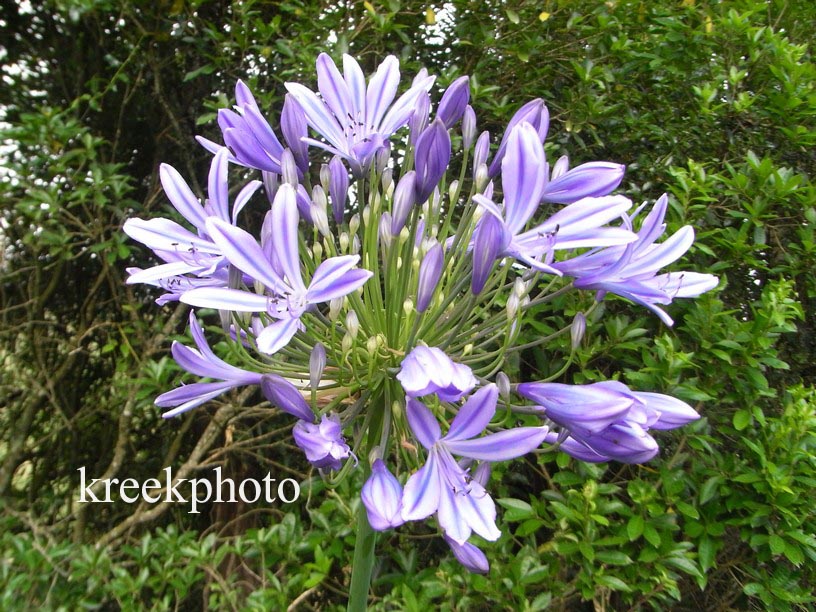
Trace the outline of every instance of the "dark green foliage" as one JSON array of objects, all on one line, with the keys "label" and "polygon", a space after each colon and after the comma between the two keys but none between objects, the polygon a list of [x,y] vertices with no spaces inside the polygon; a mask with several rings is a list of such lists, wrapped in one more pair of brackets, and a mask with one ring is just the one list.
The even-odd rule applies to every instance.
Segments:
[{"label": "dark green foliage", "polygon": [[[167,215],[170,208],[156,180],[159,162],[172,163],[201,195],[210,157],[192,140],[196,133],[217,139],[215,111],[232,103],[235,79],[245,79],[266,109],[280,109],[288,79],[314,84],[313,62],[320,51],[353,53],[368,70],[387,53],[396,53],[407,76],[424,66],[440,75],[438,91],[461,74],[469,74],[480,126],[497,140],[510,114],[530,98],[544,97],[552,113],[548,155],[570,154],[572,164],[604,158],[629,165],[622,191],[636,201],[670,193],[669,231],[693,223],[697,244],[676,268],[718,273],[723,279],[719,291],[670,306],[674,328],[617,298],[608,298],[590,319],[584,343],[569,363],[569,337],[526,350],[507,368],[532,381],[567,368],[562,382],[582,383],[616,377],[636,389],[674,394],[697,407],[704,419],[689,427],[660,435],[661,455],[645,466],[587,465],[547,452],[495,470],[491,486],[500,507],[501,540],[483,545],[492,564],[489,576],[468,575],[428,525],[410,525],[380,536],[371,603],[380,609],[812,609],[816,602],[816,516],[812,502],[816,476],[816,280],[814,169],[816,73],[808,46],[816,24],[813,3],[751,0],[484,2],[161,1],[73,0],[0,6],[3,166],[0,172],[0,459],[0,609],[282,609],[294,602],[308,610],[344,607],[353,549],[357,482],[327,491],[287,441],[288,427],[250,391],[232,395],[170,423],[160,420],[152,398],[176,384],[179,372],[166,352],[186,321],[184,307],[155,308],[152,291],[124,286],[125,268],[149,262],[119,231],[125,217]],[[188,476],[220,464],[232,477],[290,475],[304,482],[304,497],[290,506],[207,507],[197,516],[170,505],[78,504],[78,466],[98,476],[151,478],[167,465]],[[527,341],[551,334],[593,303],[593,295],[561,297],[564,321],[526,319]]]}]

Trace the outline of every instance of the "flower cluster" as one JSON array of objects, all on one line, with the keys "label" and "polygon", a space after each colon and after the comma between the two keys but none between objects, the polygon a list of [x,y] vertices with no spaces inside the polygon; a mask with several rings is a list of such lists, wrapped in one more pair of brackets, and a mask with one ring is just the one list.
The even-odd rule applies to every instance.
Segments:
[{"label": "flower cluster", "polygon": [[[566,156],[549,165],[544,147],[550,116],[542,100],[527,102],[512,118],[495,148],[487,131],[478,134],[466,76],[453,81],[432,113],[430,92],[435,78],[421,71],[401,95],[398,59],[388,56],[367,81],[357,61],[344,55],[341,69],[324,53],[317,61],[317,91],[290,82],[276,133],[244,82],[236,86],[234,109],[223,109],[217,116],[224,144],[198,139],[213,155],[205,200],[199,200],[175,168],[162,164],[159,175],[168,199],[189,225],[167,219],[127,220],[123,231],[152,250],[162,263],[147,269],[130,268],[128,283],[148,283],[164,289],[158,303],[173,301],[218,311],[236,366],[215,355],[193,309],[189,323],[196,349],[174,342],[172,356],[189,374],[206,379],[164,393],[155,400],[169,418],[186,412],[237,386],[257,385],[271,405],[293,417],[292,439],[325,478],[337,481],[358,467],[369,475],[360,492],[370,528],[384,530],[432,517],[457,560],[474,572],[488,572],[487,558],[470,539],[497,540],[496,507],[489,493],[490,465],[536,451],[561,450],[583,461],[644,462],[659,451],[649,431],[678,427],[699,417],[690,406],[667,395],[634,391],[616,380],[578,386],[543,380],[512,385],[501,371],[509,354],[522,348],[517,341],[527,308],[552,304],[567,290],[592,291],[574,322],[540,343],[571,333],[574,347],[598,312],[597,305],[610,292],[649,309],[671,326],[663,307],[677,297],[693,297],[716,286],[715,276],[689,272],[658,273],[690,248],[694,231],[688,226],[661,242],[668,198],[660,198],[640,223],[629,199],[612,193],[622,181],[624,166],[599,160],[570,168]],[[262,190],[267,199],[259,234],[249,233],[240,211]],[[260,173],[238,190],[230,205],[231,178]],[[316,404],[316,388],[333,390],[330,401]]]}]

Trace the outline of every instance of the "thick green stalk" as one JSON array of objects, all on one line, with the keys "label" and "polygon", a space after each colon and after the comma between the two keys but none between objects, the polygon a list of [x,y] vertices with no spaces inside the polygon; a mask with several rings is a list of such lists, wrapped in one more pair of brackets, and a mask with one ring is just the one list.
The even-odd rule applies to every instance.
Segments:
[{"label": "thick green stalk", "polygon": [[361,503],[358,512],[358,522],[356,540],[352,566],[352,571],[348,607],[348,612],[364,612],[367,608],[367,603],[375,557],[376,532],[370,526],[367,518],[365,506]]}]

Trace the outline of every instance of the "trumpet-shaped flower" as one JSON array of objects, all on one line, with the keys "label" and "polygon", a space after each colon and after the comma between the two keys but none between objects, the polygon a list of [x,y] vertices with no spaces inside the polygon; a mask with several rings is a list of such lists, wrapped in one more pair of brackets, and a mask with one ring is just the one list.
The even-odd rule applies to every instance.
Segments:
[{"label": "trumpet-shaped flower", "polygon": [[236,227],[211,219],[207,223],[208,230],[230,263],[266,288],[268,292],[262,295],[247,291],[225,288],[210,288],[195,289],[182,295],[180,301],[196,306],[243,312],[260,312],[278,320],[266,326],[256,339],[259,350],[268,354],[275,353],[287,344],[302,325],[299,317],[313,305],[347,295],[365,283],[373,274],[369,271],[354,267],[360,259],[355,255],[329,258],[317,267],[307,288],[301,275],[298,251],[298,216],[294,189],[286,183],[279,188],[270,212],[270,224],[275,232],[269,251],[263,249],[250,234]]},{"label": "trumpet-shaped flower", "polygon": [[[714,275],[691,272],[675,272],[656,274],[659,269],[675,261],[689,249],[694,239],[694,229],[690,226],[685,226],[659,245],[654,243],[664,232],[666,227],[663,221],[667,209],[668,197],[664,194],[655,204],[638,231],[636,241],[624,246],[616,246],[582,255],[553,265],[564,274],[575,277],[574,286],[581,289],[594,289],[598,291],[598,299],[602,299],[607,292],[616,294],[651,310],[667,325],[673,325],[671,317],[657,305],[670,304],[675,297],[695,297],[717,286],[718,278]],[[633,220],[643,207],[641,206],[634,214],[625,218],[626,225],[631,228]]]},{"label": "trumpet-shaped flower", "polygon": [[218,269],[224,267],[225,261],[222,252],[209,235],[206,224],[207,219],[215,218],[234,225],[238,214],[261,185],[260,181],[250,181],[236,197],[231,214],[229,208],[228,185],[228,151],[222,147],[214,157],[209,171],[208,190],[209,199],[202,205],[182,177],[171,165],[161,164],[159,173],[162,185],[170,201],[176,209],[198,232],[194,233],[174,221],[164,218],[156,218],[148,220],[128,219],[122,228],[129,236],[151,248],[165,263],[144,270],[133,268],[127,282],[153,284],[186,274],[192,274],[203,277],[213,277]]},{"label": "trumpet-shaped flower", "polygon": [[337,470],[342,466],[342,460],[350,456],[352,452],[343,439],[340,418],[335,414],[324,415],[318,425],[305,420],[301,420],[293,427],[293,435],[296,445],[303,450],[309,462],[316,467]]},{"label": "trumpet-shaped flower", "polygon": [[539,445],[544,439],[548,430],[544,427],[523,427],[477,437],[486,427],[495,413],[498,394],[496,385],[490,384],[475,392],[460,409],[447,434],[442,436],[437,420],[425,405],[414,399],[408,400],[407,415],[410,428],[420,443],[428,452],[427,463],[409,478],[404,488],[402,502],[402,518],[407,521],[423,519],[436,512],[440,526],[448,537],[463,546],[473,531],[487,540],[496,540],[501,535],[495,524],[496,507],[483,485],[474,479],[454,460],[453,455],[481,461],[501,461],[522,456]]},{"label": "trumpet-shaped flower", "polygon": [[174,407],[174,409],[163,414],[164,419],[174,417],[200,405],[235,387],[261,384],[262,374],[244,370],[228,364],[215,355],[204,337],[203,331],[195,316],[195,312],[190,312],[189,325],[197,350],[174,341],[171,348],[171,352],[175,360],[184,370],[198,376],[218,379],[218,382],[198,382],[183,386],[162,394],[155,399],[155,405],[162,407]]},{"label": "trumpet-shaped flower", "polygon": [[367,171],[377,151],[385,145],[392,134],[407,123],[419,96],[428,91],[434,81],[434,77],[423,77],[394,102],[399,82],[399,63],[396,57],[388,56],[381,64],[366,86],[365,78],[359,64],[350,56],[344,54],[342,75],[329,56],[323,53],[317,59],[318,88],[320,96],[298,83],[286,83],[287,90],[298,102],[304,111],[308,124],[324,138],[327,143],[305,138],[308,143],[335,153],[346,159],[354,175],[360,178]]},{"label": "trumpet-shaped flower", "polygon": [[468,366],[454,362],[438,347],[417,346],[404,359],[401,364],[401,369],[396,377],[400,382],[407,396],[412,397],[419,397],[433,393],[437,394],[440,399],[447,401],[456,401],[475,387],[478,382]]},{"label": "trumpet-shaped flower", "polygon": [[473,245],[474,257],[473,292],[480,293],[497,257],[510,256],[533,268],[553,274],[562,274],[557,268],[541,258],[551,258],[554,250],[627,244],[636,238],[629,229],[601,226],[621,216],[632,205],[628,199],[618,196],[585,198],[566,206],[532,229],[523,230],[540,205],[548,180],[548,169],[543,148],[536,131],[529,123],[523,122],[510,133],[502,164],[502,186],[504,194],[504,210],[483,195],[475,195],[474,199],[487,213],[480,221],[474,233]]}]

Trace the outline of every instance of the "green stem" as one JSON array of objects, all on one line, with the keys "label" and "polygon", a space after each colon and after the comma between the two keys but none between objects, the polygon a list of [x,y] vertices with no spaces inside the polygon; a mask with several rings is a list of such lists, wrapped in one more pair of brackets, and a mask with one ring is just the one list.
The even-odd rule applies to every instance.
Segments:
[{"label": "green stem", "polygon": [[353,561],[348,607],[348,612],[364,612],[367,608],[367,604],[371,577],[375,559],[374,551],[376,540],[376,533],[368,523],[365,506],[361,503],[358,512],[358,523]]}]

